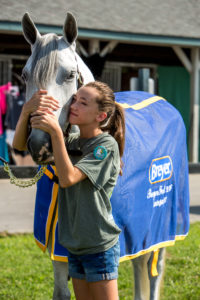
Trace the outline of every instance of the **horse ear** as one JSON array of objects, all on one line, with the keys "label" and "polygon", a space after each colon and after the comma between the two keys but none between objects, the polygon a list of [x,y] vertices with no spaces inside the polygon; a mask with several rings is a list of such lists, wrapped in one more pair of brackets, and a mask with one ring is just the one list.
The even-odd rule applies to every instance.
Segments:
[{"label": "horse ear", "polygon": [[28,13],[25,13],[22,19],[22,24],[23,32],[24,36],[28,43],[32,45],[35,44],[36,40],[41,36],[39,32],[35,26],[34,23],[30,17]]},{"label": "horse ear", "polygon": [[64,38],[66,42],[67,42],[71,45],[76,40],[78,32],[77,29],[77,25],[75,17],[70,13],[68,11],[63,28]]}]

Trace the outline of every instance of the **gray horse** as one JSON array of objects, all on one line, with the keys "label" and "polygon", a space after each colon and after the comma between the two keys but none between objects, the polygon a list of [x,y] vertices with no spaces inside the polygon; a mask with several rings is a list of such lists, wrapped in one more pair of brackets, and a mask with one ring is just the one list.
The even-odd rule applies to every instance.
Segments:
[{"label": "gray horse", "polygon": [[[59,100],[61,109],[55,112],[59,120],[61,128],[65,130],[67,126],[67,113],[72,96],[77,90],[80,77],[83,77],[83,84],[94,80],[93,76],[76,52],[75,43],[77,36],[77,26],[76,21],[73,15],[68,12],[63,29],[63,36],[59,37],[54,34],[48,34],[41,36],[27,12],[23,17],[22,22],[23,32],[26,39],[31,46],[32,53],[23,70],[23,74],[26,84],[26,97],[27,102],[35,92],[40,88],[46,89],[50,95]],[[164,249],[161,248],[158,257],[158,276],[152,276],[151,271],[151,263],[154,256],[152,252],[138,257],[132,260],[134,268],[134,275],[135,281],[134,283],[135,291],[134,290],[135,300],[146,300],[144,299],[158,300],[159,296],[160,284],[164,268]],[[32,129],[28,141],[28,148],[35,162],[40,165],[53,162],[52,149],[49,134],[37,129]],[[70,299],[70,295],[68,287],[68,270],[67,263],[54,260],[52,260],[54,272],[54,294],[53,299]],[[51,251],[51,235],[48,244],[49,251]]]}]

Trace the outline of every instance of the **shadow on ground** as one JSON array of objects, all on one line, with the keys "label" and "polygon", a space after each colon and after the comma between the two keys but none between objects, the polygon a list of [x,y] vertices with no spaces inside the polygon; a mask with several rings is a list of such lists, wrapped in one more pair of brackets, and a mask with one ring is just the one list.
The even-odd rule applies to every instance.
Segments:
[{"label": "shadow on ground", "polygon": [[200,215],[200,206],[190,206],[190,213],[192,214],[196,214]]}]

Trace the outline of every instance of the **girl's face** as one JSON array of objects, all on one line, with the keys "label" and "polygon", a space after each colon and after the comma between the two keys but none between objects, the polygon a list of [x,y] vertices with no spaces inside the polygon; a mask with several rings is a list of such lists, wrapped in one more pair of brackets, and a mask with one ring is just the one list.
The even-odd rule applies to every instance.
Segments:
[{"label": "girl's face", "polygon": [[69,118],[69,120],[70,124],[75,125],[88,125],[92,124],[93,125],[97,123],[98,124],[107,116],[105,112],[100,112],[98,108],[98,105],[96,101],[96,97],[99,96],[98,92],[95,88],[91,87],[81,87],[74,96],[70,107]]}]

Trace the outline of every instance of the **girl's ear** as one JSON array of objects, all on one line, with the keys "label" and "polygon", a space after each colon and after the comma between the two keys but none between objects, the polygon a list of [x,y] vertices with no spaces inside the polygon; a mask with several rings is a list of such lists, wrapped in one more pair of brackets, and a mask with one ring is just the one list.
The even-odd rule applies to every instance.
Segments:
[{"label": "girl's ear", "polygon": [[99,112],[96,118],[97,123],[98,122],[101,122],[105,120],[107,117],[107,113],[105,112]]}]

